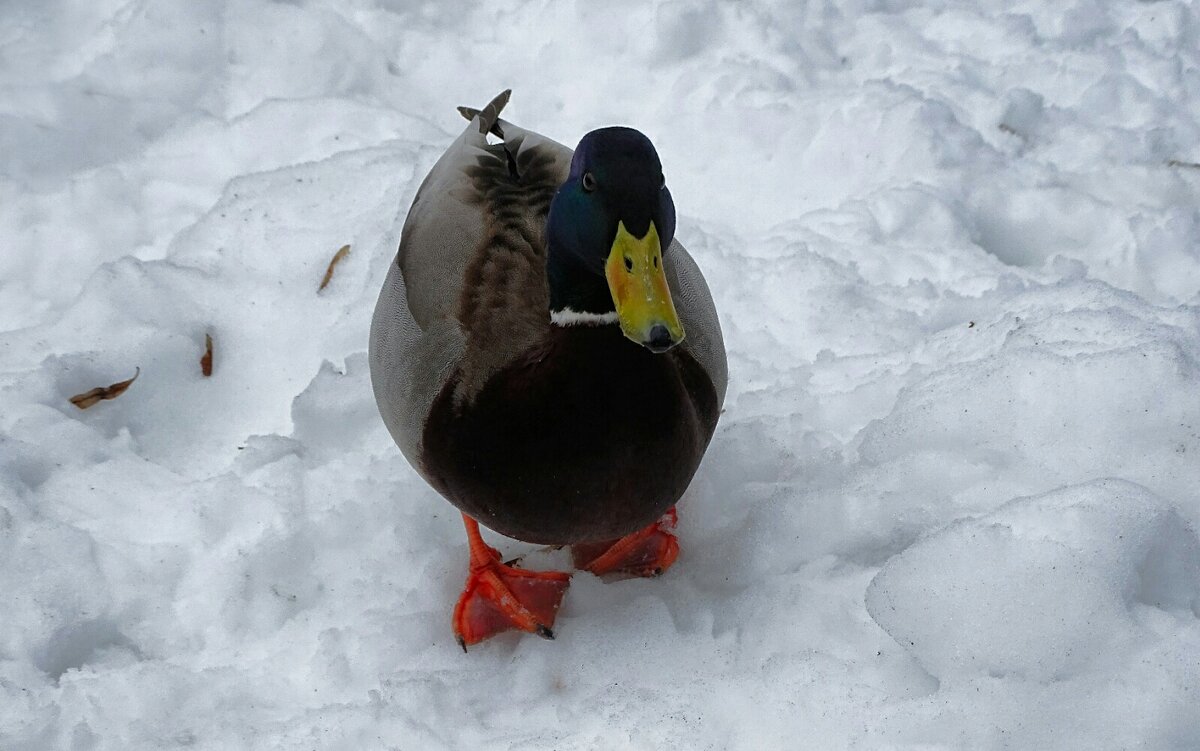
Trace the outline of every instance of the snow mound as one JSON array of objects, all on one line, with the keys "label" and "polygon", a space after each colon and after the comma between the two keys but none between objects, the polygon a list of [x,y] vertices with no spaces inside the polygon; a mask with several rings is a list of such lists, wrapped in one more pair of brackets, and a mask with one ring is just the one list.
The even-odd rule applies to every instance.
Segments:
[{"label": "snow mound", "polygon": [[1026,678],[1041,681],[1059,680],[1099,668],[1117,666],[1147,638],[1149,619],[1172,619],[1193,629],[1200,614],[1200,540],[1179,514],[1166,502],[1133,482],[1104,480],[1059,489],[1037,497],[1017,499],[981,518],[958,521],[926,537],[888,561],[867,589],[866,602],[870,615],[935,677],[950,682],[981,676]]}]

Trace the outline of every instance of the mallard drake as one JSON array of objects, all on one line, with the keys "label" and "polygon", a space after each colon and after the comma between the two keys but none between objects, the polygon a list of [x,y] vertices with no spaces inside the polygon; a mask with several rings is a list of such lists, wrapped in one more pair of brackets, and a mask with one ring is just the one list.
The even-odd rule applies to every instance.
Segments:
[{"label": "mallard drake", "polygon": [[434,166],[415,196],[373,316],[369,357],[374,394],[384,421],[403,454],[428,483],[462,512],[471,551],[467,584],[453,613],[454,632],[463,648],[512,627],[549,637],[570,574],[508,567],[480,535],[480,524],[512,538],[540,544],[571,545],[574,565],[597,574],[657,575],[672,564],[678,553],[674,506],[689,484],[714,432],[726,390],[727,366],[720,326],[706,282],[689,253],[675,240],[676,214],[657,153],[647,136],[629,127],[607,127],[587,133],[574,150],[498,118],[511,93],[506,90],[481,110],[458,108],[470,123]]}]

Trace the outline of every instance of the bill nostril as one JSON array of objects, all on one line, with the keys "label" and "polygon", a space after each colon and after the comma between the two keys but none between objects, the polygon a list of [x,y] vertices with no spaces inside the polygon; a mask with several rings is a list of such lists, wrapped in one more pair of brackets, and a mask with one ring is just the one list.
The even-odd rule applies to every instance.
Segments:
[{"label": "bill nostril", "polygon": [[673,346],[674,342],[666,326],[659,324],[654,324],[650,330],[646,345],[650,349],[655,352],[664,352]]}]

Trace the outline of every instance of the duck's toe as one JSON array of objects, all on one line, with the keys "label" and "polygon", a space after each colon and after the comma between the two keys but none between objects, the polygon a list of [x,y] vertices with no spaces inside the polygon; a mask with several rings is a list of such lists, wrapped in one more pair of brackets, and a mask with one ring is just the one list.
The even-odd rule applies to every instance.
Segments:
[{"label": "duck's toe", "polygon": [[554,638],[552,629],[557,612],[570,581],[570,574],[555,571],[537,572],[518,569],[500,562],[499,553],[483,541],[476,521],[464,515],[471,555],[468,579],[453,613],[453,629],[458,642],[463,649],[504,631],[514,629],[535,633],[545,638]]},{"label": "duck's toe", "polygon": [[585,543],[572,546],[572,557],[576,567],[598,575],[617,573],[643,577],[658,576],[667,570],[675,561],[679,553],[679,541],[671,531],[676,525],[678,516],[673,506],[657,521],[645,528],[617,540],[594,543]]},{"label": "duck's toe", "polygon": [[570,574],[555,571],[537,572],[516,569],[496,561],[471,573],[454,611],[453,624],[456,637],[463,649],[504,631],[515,629],[537,634],[545,638],[553,638],[553,628],[557,611],[570,582]]}]

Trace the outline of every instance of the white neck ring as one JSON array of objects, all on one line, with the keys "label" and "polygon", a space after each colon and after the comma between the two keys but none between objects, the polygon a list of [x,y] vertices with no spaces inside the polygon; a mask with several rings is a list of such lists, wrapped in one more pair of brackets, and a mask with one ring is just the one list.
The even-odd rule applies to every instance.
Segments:
[{"label": "white neck ring", "polygon": [[613,324],[618,323],[618,317],[616,311],[610,311],[606,313],[580,312],[567,307],[563,309],[551,311],[550,317],[552,324],[559,326],[593,326]]}]

